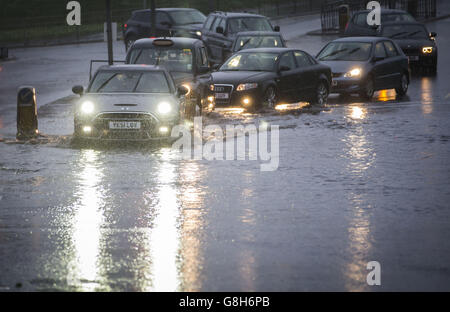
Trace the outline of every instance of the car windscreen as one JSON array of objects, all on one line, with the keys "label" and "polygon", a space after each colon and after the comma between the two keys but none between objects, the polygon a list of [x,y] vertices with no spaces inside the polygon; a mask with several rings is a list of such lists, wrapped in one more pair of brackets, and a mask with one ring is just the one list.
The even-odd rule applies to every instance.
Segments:
[{"label": "car windscreen", "polygon": [[356,42],[331,42],[321,51],[317,57],[318,61],[365,61],[369,59],[372,47],[372,43]]},{"label": "car windscreen", "polygon": [[170,11],[169,14],[172,18],[172,19],[175,23],[175,25],[180,25],[199,24],[203,24],[206,19],[205,15],[204,15],[200,12],[196,10],[183,10],[181,11]]},{"label": "car windscreen", "polygon": [[400,24],[402,25],[387,25],[383,27],[381,34],[385,37],[393,38],[393,39],[397,38],[420,39],[424,39],[428,38],[428,33],[422,25],[406,25]]},{"label": "car windscreen", "polygon": [[237,41],[233,51],[238,51],[240,50],[252,48],[275,47],[283,47],[283,43],[280,37],[275,35],[265,36],[256,36],[247,35],[243,36],[240,36],[236,39]]},{"label": "car windscreen", "polygon": [[98,73],[93,80],[89,89],[89,93],[114,93],[118,92],[123,93],[170,93],[169,84],[163,71],[145,72],[120,72],[104,71]]},{"label": "car windscreen", "polygon": [[158,48],[153,48],[133,49],[130,53],[130,64],[137,64],[158,65],[166,67],[168,71],[173,72],[181,72],[192,73],[193,63],[193,57],[191,49],[179,48],[166,48],[162,47]]},{"label": "car windscreen", "polygon": [[272,26],[266,18],[260,17],[244,17],[240,18],[233,18],[229,19],[228,26],[228,33],[235,33],[249,31],[273,31]]},{"label": "car windscreen", "polygon": [[273,71],[275,67],[275,63],[278,58],[278,53],[254,52],[249,52],[245,53],[243,52],[234,55],[223,64],[220,69],[222,71]]}]

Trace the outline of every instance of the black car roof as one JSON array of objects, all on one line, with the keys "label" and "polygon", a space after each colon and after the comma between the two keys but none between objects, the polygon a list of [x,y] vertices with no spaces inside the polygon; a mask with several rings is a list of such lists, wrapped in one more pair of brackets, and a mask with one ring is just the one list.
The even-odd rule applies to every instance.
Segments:
[{"label": "black car roof", "polygon": [[361,37],[356,36],[354,37],[345,37],[334,40],[331,42],[364,42],[371,43],[376,42],[382,40],[386,40],[386,39],[390,40],[392,39],[382,37],[368,36],[359,36]]},{"label": "black car roof", "polygon": [[[155,12],[156,11],[164,11],[168,12],[179,11],[185,11],[194,10],[199,11],[194,8],[156,8]],[[151,9],[139,9],[141,10],[137,10],[133,11],[133,13],[138,12],[151,12]]]},{"label": "black car roof", "polygon": [[128,64],[126,65],[104,65],[99,67],[98,70],[107,71],[113,71],[111,72],[118,71],[140,71],[138,72],[146,71],[150,72],[155,71],[162,71],[167,72],[167,68],[155,65],[144,65],[140,64],[138,65],[132,64]]},{"label": "black car roof", "polygon": [[248,36],[260,36],[265,35],[270,36],[274,36],[276,35],[281,36],[281,34],[280,32],[264,31],[244,31],[246,32],[241,32],[237,33],[237,36],[243,36],[241,35]]},{"label": "black car roof", "polygon": [[215,12],[211,12],[210,15],[216,15],[225,16],[230,18],[237,17],[258,17],[267,18],[265,16],[253,13],[243,12],[227,12],[217,11]]},{"label": "black car roof", "polygon": [[[405,13],[410,14],[404,10],[396,9],[391,9],[381,8],[381,14],[386,14],[403,13],[403,14]],[[367,13],[371,11],[372,10],[362,10],[354,12],[354,14],[363,13]]]},{"label": "black car roof", "polygon": [[153,41],[158,40],[171,40],[174,44],[166,47],[184,48],[188,48],[192,47],[197,44],[201,44],[202,42],[201,40],[192,38],[180,37],[169,37],[167,38],[152,38],[154,39],[147,38],[136,40],[133,46],[133,48],[139,48],[156,47],[153,45]]},{"label": "black car roof", "polygon": [[240,53],[254,52],[269,53],[281,53],[289,51],[301,51],[300,49],[292,48],[288,48],[280,47],[278,48],[256,48],[246,49],[239,52]]}]

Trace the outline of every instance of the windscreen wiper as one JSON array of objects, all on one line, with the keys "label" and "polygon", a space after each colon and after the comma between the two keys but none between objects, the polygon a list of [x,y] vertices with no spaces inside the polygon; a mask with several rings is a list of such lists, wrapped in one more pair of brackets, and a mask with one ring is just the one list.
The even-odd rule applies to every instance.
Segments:
[{"label": "windscreen wiper", "polygon": [[117,76],[117,73],[114,74],[103,83],[103,84],[94,92],[99,93],[99,91],[103,88],[116,76]]},{"label": "windscreen wiper", "polygon": [[396,33],[388,37],[393,38],[400,35],[402,35],[408,33],[404,31],[402,32]]},{"label": "windscreen wiper", "polygon": [[322,60],[330,56],[333,56],[337,54],[345,51],[349,49],[346,48],[344,49],[337,50],[326,55],[321,57],[320,60]]}]

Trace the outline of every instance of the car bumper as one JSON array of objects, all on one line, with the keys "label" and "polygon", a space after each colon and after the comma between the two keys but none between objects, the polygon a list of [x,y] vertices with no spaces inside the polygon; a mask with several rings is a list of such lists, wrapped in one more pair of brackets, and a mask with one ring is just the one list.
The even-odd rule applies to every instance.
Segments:
[{"label": "car bumper", "polygon": [[248,108],[257,107],[261,106],[262,102],[262,98],[260,90],[257,88],[249,90],[242,91],[238,91],[232,90],[234,91],[228,93],[228,99],[220,99],[215,96],[215,92],[212,92],[208,95],[213,98],[215,107],[237,107]]},{"label": "car bumper", "polygon": [[437,61],[437,57],[435,53],[427,55],[422,54],[418,55],[417,54],[411,55],[407,55],[409,61],[409,65],[412,67],[419,66],[434,66]]},{"label": "car bumper", "polygon": [[331,92],[329,93],[355,93],[359,92],[363,90],[363,80],[361,79],[349,78],[342,77],[332,78],[331,88]]},{"label": "car bumper", "polygon": [[[160,120],[150,113],[121,113],[113,112],[109,113],[101,113],[91,119],[75,119],[74,125],[75,129],[75,135],[77,138],[101,140],[115,140],[138,141],[143,141],[163,139],[171,136],[172,127],[178,123],[178,118],[174,118],[169,120]],[[111,129],[111,122],[131,122],[139,125],[139,129]]]}]

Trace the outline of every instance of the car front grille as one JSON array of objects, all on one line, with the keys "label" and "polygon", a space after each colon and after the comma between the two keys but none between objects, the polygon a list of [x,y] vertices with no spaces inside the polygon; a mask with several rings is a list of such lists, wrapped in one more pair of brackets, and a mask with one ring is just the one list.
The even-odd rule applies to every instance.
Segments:
[{"label": "car front grille", "polygon": [[214,97],[216,93],[223,94],[228,94],[228,98],[226,99],[219,98],[215,97],[215,103],[220,105],[221,104],[229,104],[232,94],[234,87],[233,85],[225,84],[214,84]]},{"label": "car front grille", "polygon": [[[120,113],[109,112],[105,113],[101,113],[95,117],[93,125],[100,137],[108,139],[147,139],[151,137],[151,134],[155,132],[158,121],[153,115],[146,113],[132,113],[134,112]],[[140,121],[140,129],[109,129],[109,121]]]}]

